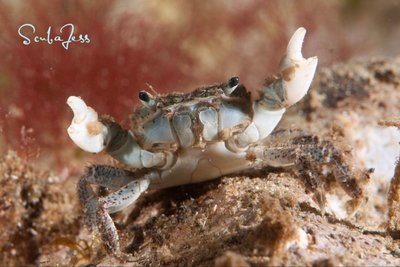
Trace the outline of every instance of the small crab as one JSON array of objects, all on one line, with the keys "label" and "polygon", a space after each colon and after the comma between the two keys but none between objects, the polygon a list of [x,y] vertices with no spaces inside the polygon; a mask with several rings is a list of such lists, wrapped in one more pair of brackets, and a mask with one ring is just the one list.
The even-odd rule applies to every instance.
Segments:
[{"label": "small crab", "polygon": [[[305,182],[308,189],[316,193],[321,187],[320,175],[323,167],[328,167],[346,192],[354,199],[360,199],[362,192],[340,152],[329,142],[319,140],[316,136],[306,135],[299,131],[277,131],[271,134],[281,119],[286,109],[300,100],[306,95],[312,81],[318,61],[317,57],[303,58],[301,50],[306,30],[300,27],[290,39],[286,53],[280,64],[280,74],[267,82],[261,90],[261,96],[253,102],[249,93],[236,76],[226,82],[196,89],[189,93],[173,93],[165,95],[153,95],[145,91],[139,92],[139,98],[143,105],[135,109],[131,117],[132,125],[130,130],[124,129],[109,116],[99,116],[80,97],[70,96],[67,102],[73,111],[74,117],[68,131],[70,138],[83,150],[94,153],[105,151],[127,167],[123,169],[104,165],[93,165],[87,168],[78,185],[78,195],[83,206],[85,223],[89,229],[98,231],[108,252],[123,260],[134,260],[134,256],[121,252],[118,234],[110,215],[123,209],[137,200],[141,193],[151,188],[158,189],[205,181],[248,169],[270,166],[279,167],[294,167]],[[97,197],[90,184],[100,185],[114,191],[105,197]]]}]

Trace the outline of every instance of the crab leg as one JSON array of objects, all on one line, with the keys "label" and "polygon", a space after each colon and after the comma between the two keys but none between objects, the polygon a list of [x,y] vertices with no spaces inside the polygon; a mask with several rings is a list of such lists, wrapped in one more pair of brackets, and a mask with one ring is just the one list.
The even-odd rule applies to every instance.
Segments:
[{"label": "crab leg", "polygon": [[164,153],[154,153],[144,150],[138,145],[130,131],[124,129],[110,117],[103,116],[99,119],[97,112],[86,104],[80,97],[70,96],[67,101],[74,114],[74,117],[68,130],[68,134],[75,144],[85,151],[93,153],[98,153],[105,150],[113,157],[119,161],[135,168],[142,168],[161,167],[169,164],[172,160],[170,154]]},{"label": "crab leg", "polygon": [[[353,209],[357,207],[361,202],[363,194],[362,190],[358,184],[354,174],[351,170],[345,160],[342,154],[331,142],[325,141],[319,141],[316,136],[308,135],[301,136],[298,132],[289,134],[286,132],[281,131],[271,136],[272,141],[250,147],[248,151],[248,158],[254,159],[254,166],[271,166],[276,167],[297,166],[299,176],[304,180],[306,188],[317,195],[324,183],[321,179],[323,175],[323,166],[328,167],[345,192],[353,199],[350,203]],[[277,143],[280,134],[286,137],[293,135],[291,139]],[[363,174],[368,175],[371,170],[369,170]],[[325,203],[318,203],[322,206]]]},{"label": "crab leg", "polygon": [[96,223],[96,219],[97,201],[97,197],[89,183],[88,178],[89,176],[85,174],[85,175],[81,177],[78,184],[77,189],[80,202],[83,206],[84,220],[85,225],[87,226],[90,232],[91,232],[97,229]]},{"label": "crab leg", "polygon": [[110,214],[123,209],[129,205],[135,202],[142,193],[147,190],[151,179],[147,176],[145,176],[139,180],[132,181],[122,188],[103,198],[100,198],[96,215],[96,222],[103,242],[108,252],[123,260],[133,260],[132,256],[124,253],[120,251],[118,233]]},{"label": "crab leg", "polygon": [[[87,173],[79,180],[78,189],[79,199],[84,207],[85,217],[85,222],[90,231],[98,230],[105,245],[108,251],[117,257],[124,260],[133,260],[133,256],[125,254],[120,251],[118,233],[112,219],[109,214],[114,213],[123,209],[136,201],[139,196],[149,187],[151,180],[155,179],[159,179],[158,173],[154,171],[143,175],[119,169],[114,167],[102,165],[95,165],[88,168]],[[100,185],[112,189],[121,188],[105,197],[97,198],[92,189],[90,183]]]},{"label": "crab leg", "polygon": [[84,208],[84,213],[85,223],[90,231],[97,229],[96,222],[96,211],[98,207],[97,198],[90,184],[94,184],[98,185],[103,186],[110,189],[117,189],[124,186],[130,182],[135,179],[135,174],[131,172],[119,169],[111,166],[101,165],[94,165],[89,167],[79,181],[78,186],[78,193],[79,199],[81,203]]}]

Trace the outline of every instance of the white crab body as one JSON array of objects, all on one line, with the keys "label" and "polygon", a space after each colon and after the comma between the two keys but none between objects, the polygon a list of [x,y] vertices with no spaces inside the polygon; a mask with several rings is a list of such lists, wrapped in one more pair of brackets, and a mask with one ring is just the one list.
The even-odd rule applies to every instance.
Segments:
[{"label": "white crab body", "polygon": [[183,150],[173,167],[169,169],[163,170],[160,174],[160,180],[153,181],[151,187],[159,189],[160,188],[171,187],[186,184],[202,182],[231,173],[237,172],[248,168],[249,162],[246,158],[246,153],[244,152],[235,153],[227,149],[224,142],[218,142],[207,146],[204,149],[200,148],[190,148]]}]

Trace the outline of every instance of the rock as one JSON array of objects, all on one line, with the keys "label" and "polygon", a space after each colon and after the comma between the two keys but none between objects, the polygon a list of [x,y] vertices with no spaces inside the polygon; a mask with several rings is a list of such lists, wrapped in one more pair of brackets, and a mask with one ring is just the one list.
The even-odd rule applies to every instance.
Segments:
[{"label": "rock", "polygon": [[[305,265],[309,266],[372,265],[400,265],[398,237],[386,231],[388,220],[387,194],[394,171],[396,158],[399,154],[400,135],[397,130],[378,125],[379,121],[397,116],[400,109],[400,59],[375,59],[339,64],[320,71],[305,101],[289,110],[278,128],[301,128],[332,140],[345,150],[355,169],[376,168],[370,181],[366,181],[366,199],[354,216],[349,216],[342,205],[347,196],[336,184],[327,181],[326,192],[328,202],[325,214],[306,191],[302,181],[283,169],[270,169],[238,175],[234,175],[205,183],[184,186],[145,193],[131,208],[113,216],[120,234],[123,250],[135,254],[138,262],[122,263],[126,266],[204,266]],[[80,220],[81,209],[78,204],[75,189],[79,174],[74,174],[66,180],[48,181],[48,174],[35,170],[12,154],[7,154],[0,162],[0,216],[4,233],[0,242],[2,254],[1,265],[41,264],[45,265],[66,264],[97,264],[101,266],[120,265],[119,261],[107,255],[97,239],[92,239]]]}]

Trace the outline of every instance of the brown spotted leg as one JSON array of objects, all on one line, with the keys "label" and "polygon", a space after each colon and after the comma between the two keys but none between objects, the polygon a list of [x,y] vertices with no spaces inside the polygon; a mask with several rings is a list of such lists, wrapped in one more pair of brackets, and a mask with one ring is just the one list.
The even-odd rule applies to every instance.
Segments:
[{"label": "brown spotted leg", "polygon": [[130,182],[122,188],[105,197],[99,199],[99,206],[96,215],[96,222],[103,242],[108,252],[120,259],[126,261],[134,261],[135,259],[132,255],[123,253],[120,249],[118,233],[113,221],[109,214],[119,211],[131,204],[139,197],[142,192],[146,191],[150,183],[150,178],[145,176],[141,179]]},{"label": "brown spotted leg", "polygon": [[[314,193],[318,203],[322,207],[325,201],[323,194],[321,193],[324,183],[321,178],[323,176],[323,166],[328,167],[332,172],[336,180],[344,190],[352,199],[349,207],[353,210],[358,207],[361,202],[363,194],[362,190],[354,174],[347,164],[341,152],[329,141],[320,141],[316,136],[304,134],[302,131],[290,130],[283,131],[281,130],[271,135],[271,139],[250,148],[247,155],[250,159],[255,158],[255,164],[263,166],[273,166],[277,167],[294,166],[305,183],[306,188]],[[370,170],[364,174],[370,173]]]},{"label": "brown spotted leg", "polygon": [[[80,200],[84,208],[85,223],[90,230],[98,230],[108,252],[120,259],[126,261],[131,261],[135,259],[130,255],[121,252],[119,244],[119,239],[116,227],[109,214],[116,212],[133,203],[148,187],[152,179],[158,179],[158,172],[150,172],[139,177],[136,173],[131,172],[108,166],[98,165],[94,165],[88,169],[87,173],[81,179],[78,186],[78,192]],[[94,193],[89,183],[96,184],[112,189],[121,188],[107,196],[98,198]]]},{"label": "brown spotted leg", "polygon": [[[306,183],[309,181],[316,183],[321,179],[319,177],[323,176],[322,166],[327,166],[331,171],[335,179],[343,189],[352,199],[347,204],[347,210],[349,214],[352,214],[360,205],[363,199],[363,191],[359,183],[361,182],[356,177],[357,173],[352,172],[341,151],[336,148],[330,141],[318,141],[314,144],[310,145],[301,145],[297,151],[298,157],[297,165],[301,173],[301,177],[305,179]],[[316,191],[316,197],[323,201],[318,204],[324,204],[325,199],[319,190],[321,190],[323,183],[320,185],[317,184],[318,191]]]},{"label": "brown spotted leg", "polygon": [[86,225],[90,231],[96,230],[96,212],[98,204],[97,197],[92,188],[89,184],[94,184],[106,187],[110,189],[117,189],[125,185],[134,179],[135,176],[134,173],[128,171],[105,165],[92,165],[86,169],[85,174],[81,178],[78,184],[78,188],[77,189],[80,202],[84,208],[84,219]]},{"label": "brown spotted leg", "polygon": [[363,171],[353,172],[347,164],[342,153],[334,147],[332,143],[326,141],[324,147],[325,153],[329,155],[328,160],[328,164],[332,166],[333,173],[335,178],[340,184],[344,190],[352,199],[347,204],[347,210],[349,214],[353,214],[362,202],[364,197],[362,188],[360,184],[364,183],[370,179],[370,175],[374,172],[374,169],[368,169]]},{"label": "brown spotted leg", "polygon": [[322,213],[325,213],[325,208],[326,200],[324,192],[323,194],[324,181],[320,177],[322,173],[317,171],[315,167],[312,163],[311,159],[308,155],[298,156],[297,163],[297,169],[298,175],[304,182],[306,189],[314,194],[314,199],[317,203],[321,209]]}]

